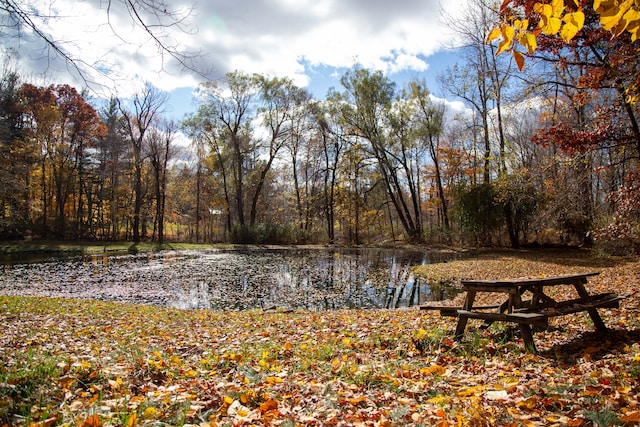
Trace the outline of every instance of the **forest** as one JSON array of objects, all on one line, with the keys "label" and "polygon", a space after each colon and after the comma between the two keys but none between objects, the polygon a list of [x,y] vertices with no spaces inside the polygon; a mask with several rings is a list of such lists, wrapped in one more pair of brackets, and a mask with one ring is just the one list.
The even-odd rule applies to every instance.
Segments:
[{"label": "forest", "polygon": [[[626,253],[640,249],[640,129],[638,124],[640,80],[639,45],[634,34],[621,32],[614,38],[590,3],[583,6],[584,25],[576,35],[558,37],[547,30],[517,39],[526,49],[526,57],[511,45],[515,23],[493,33],[505,15],[475,0],[462,17],[448,22],[463,42],[459,63],[438,77],[438,88],[429,88],[419,76],[400,86],[381,72],[355,65],[343,74],[340,86],[319,100],[288,78],[237,71],[228,73],[223,80],[201,83],[196,97],[197,111],[179,122],[166,117],[167,95],[148,83],[129,101],[114,97],[102,105],[86,93],[64,84],[39,85],[28,82],[6,57],[0,80],[0,239],[52,238],[65,240],[222,242],[292,244],[380,244],[398,242],[440,244],[507,245],[516,248],[527,245],[599,245],[607,250]],[[513,3],[530,11],[534,2],[521,1]]]}]

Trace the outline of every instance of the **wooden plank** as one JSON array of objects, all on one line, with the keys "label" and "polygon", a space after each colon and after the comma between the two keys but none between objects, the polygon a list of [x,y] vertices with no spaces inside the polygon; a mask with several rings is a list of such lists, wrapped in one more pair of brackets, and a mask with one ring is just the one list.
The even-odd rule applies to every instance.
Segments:
[{"label": "wooden plank", "polygon": [[472,311],[468,310],[464,310],[460,309],[461,310],[457,310],[457,314],[462,317],[477,319],[487,320],[494,321],[508,321],[506,314],[495,313],[481,312]]},{"label": "wooden plank", "polygon": [[[463,308],[461,306],[431,305],[421,305],[419,310],[459,310]],[[488,305],[474,306],[473,309],[476,310],[481,310],[496,309],[500,308],[501,304],[495,304],[493,305]]]},{"label": "wooden plank", "polygon": [[521,321],[530,322],[546,318],[547,317],[545,314],[537,312],[524,312],[520,313],[512,313],[506,314],[507,320],[515,321],[517,322]]},{"label": "wooden plank", "polygon": [[606,299],[602,299],[591,301],[583,301],[577,300],[572,304],[566,304],[559,307],[549,307],[542,310],[547,316],[552,317],[560,316],[600,308],[619,308],[619,301],[627,297],[625,296],[617,296]]},{"label": "wooden plank", "polygon": [[545,313],[533,312],[507,313],[507,314],[479,312],[466,310],[457,310],[458,315],[469,318],[493,321],[524,323],[533,323],[548,317]]},{"label": "wooden plank", "polygon": [[589,272],[589,273],[541,278],[517,279],[491,280],[462,280],[461,283],[465,288],[478,287],[479,289],[486,290],[492,288],[500,289],[501,288],[509,288],[515,286],[537,286],[535,285],[550,286],[564,284],[572,284],[578,282],[586,282],[587,278],[593,276],[600,274],[599,272]]}]

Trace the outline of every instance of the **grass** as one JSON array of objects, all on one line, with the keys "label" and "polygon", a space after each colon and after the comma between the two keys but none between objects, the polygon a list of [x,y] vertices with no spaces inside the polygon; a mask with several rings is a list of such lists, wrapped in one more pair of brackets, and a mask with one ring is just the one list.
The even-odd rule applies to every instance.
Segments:
[{"label": "grass", "polygon": [[51,397],[49,393],[53,385],[61,375],[60,358],[39,352],[34,349],[29,349],[9,365],[0,367],[0,403],[0,419],[6,420],[10,413],[27,422],[43,420],[47,418]]},{"label": "grass", "polygon": [[216,247],[221,248],[229,247],[229,245],[215,244],[169,243],[165,243],[161,245],[151,242],[131,243],[133,242],[106,242],[102,243],[92,242],[73,242],[41,241],[26,241],[24,242],[6,242],[0,243],[0,255],[35,254],[66,255],[64,254],[99,254],[104,253],[127,252],[131,253],[156,251],[163,250],[175,250],[204,249]]}]

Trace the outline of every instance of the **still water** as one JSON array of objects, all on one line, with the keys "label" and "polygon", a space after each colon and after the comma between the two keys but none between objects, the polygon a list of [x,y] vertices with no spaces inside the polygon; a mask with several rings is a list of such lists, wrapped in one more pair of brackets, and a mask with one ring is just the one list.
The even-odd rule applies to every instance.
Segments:
[{"label": "still water", "polygon": [[433,252],[385,249],[221,249],[182,251],[166,251],[155,253],[82,256],[32,261],[22,260],[5,260],[0,266],[0,294],[82,298],[149,304],[189,309],[241,310],[259,308],[324,310],[346,308],[396,308],[418,305],[424,302],[450,298],[456,294],[456,289],[440,286],[433,288],[419,281],[412,272],[412,266],[451,259],[451,255]]}]

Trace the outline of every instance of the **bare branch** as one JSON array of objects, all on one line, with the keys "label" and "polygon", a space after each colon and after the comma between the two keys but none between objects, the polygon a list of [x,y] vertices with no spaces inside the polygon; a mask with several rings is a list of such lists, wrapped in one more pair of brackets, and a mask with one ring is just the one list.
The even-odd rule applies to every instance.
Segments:
[{"label": "bare branch", "polygon": [[[123,44],[131,44],[131,40],[113,25],[116,13],[128,14],[133,28],[137,28],[149,37],[148,41],[155,45],[161,60],[159,72],[166,72],[169,59],[180,67],[204,77],[209,70],[198,70],[197,59],[202,57],[201,51],[189,51],[177,41],[172,34],[177,31],[183,34],[192,35],[197,34],[197,28],[189,24],[189,18],[193,16],[194,6],[181,6],[177,7],[166,0],[99,0],[99,7],[105,14],[106,24],[114,38]],[[72,41],[58,38],[47,29],[47,23],[64,20],[65,16],[51,6],[41,5],[36,2],[21,2],[14,0],[0,0],[0,38],[21,40],[28,35],[41,41],[45,47],[44,55],[48,62],[57,57],[66,63],[71,73],[79,78],[86,87],[104,86],[95,75],[113,80],[109,67],[104,67],[100,59],[93,63],[89,63],[80,52],[75,52],[71,45]]]}]

